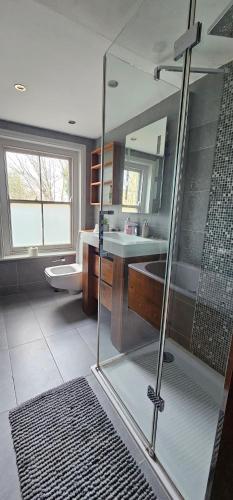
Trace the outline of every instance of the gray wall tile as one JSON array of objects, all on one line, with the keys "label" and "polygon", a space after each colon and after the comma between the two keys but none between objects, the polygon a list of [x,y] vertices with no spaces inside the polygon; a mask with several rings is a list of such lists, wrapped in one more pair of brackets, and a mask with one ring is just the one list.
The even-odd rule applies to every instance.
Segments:
[{"label": "gray wall tile", "polygon": [[205,227],[206,219],[207,215],[208,203],[209,202],[208,197],[209,191],[199,191],[191,192],[193,191],[188,191],[184,193],[183,202],[182,212],[181,225],[182,229],[190,230],[195,231],[204,231]]},{"label": "gray wall tile", "polygon": [[210,188],[211,176],[213,167],[214,153],[214,147],[204,149],[191,152],[188,153],[185,172],[185,189],[188,191],[192,191],[209,190]]},{"label": "gray wall tile", "polygon": [[214,147],[216,142],[217,122],[217,121],[213,122],[207,123],[206,124],[190,129],[189,136],[189,151],[194,151],[207,148]]},{"label": "gray wall tile", "polygon": [[186,263],[199,267],[201,262],[204,238],[204,232],[191,231],[181,229],[180,233],[178,245],[179,245],[179,260]]},{"label": "gray wall tile", "polygon": [[17,266],[16,262],[0,262],[0,288],[6,286],[10,286],[14,285],[15,287],[18,283],[17,282]]}]

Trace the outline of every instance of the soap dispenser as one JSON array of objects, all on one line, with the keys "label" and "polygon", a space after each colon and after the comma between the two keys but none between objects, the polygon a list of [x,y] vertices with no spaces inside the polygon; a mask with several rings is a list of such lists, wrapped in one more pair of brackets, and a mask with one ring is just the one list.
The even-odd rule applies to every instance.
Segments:
[{"label": "soap dispenser", "polygon": [[149,235],[149,225],[147,220],[145,220],[142,226],[142,237],[147,238]]},{"label": "soap dispenser", "polygon": [[126,221],[125,222],[124,229],[124,233],[126,234],[130,234],[130,217],[127,217]]}]

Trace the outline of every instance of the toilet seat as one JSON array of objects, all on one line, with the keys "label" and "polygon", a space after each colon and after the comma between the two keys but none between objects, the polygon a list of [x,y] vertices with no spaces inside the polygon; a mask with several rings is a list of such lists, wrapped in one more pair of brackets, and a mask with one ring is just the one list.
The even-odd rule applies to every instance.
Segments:
[{"label": "toilet seat", "polygon": [[45,269],[45,273],[46,279],[52,287],[60,289],[82,291],[82,264],[72,263],[74,264],[69,264],[65,265],[49,267]]},{"label": "toilet seat", "polygon": [[76,263],[61,265],[50,267],[45,268],[45,277],[49,284],[53,287],[57,289],[64,289],[64,290],[80,292],[82,291],[82,271],[83,249],[83,235],[82,231],[80,231],[77,238],[76,251]]}]

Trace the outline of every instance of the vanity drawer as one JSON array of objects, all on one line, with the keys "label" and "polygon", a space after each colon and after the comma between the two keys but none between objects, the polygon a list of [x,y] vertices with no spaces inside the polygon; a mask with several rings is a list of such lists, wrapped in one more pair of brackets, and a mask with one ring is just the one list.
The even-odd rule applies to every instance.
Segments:
[{"label": "vanity drawer", "polygon": [[107,284],[103,281],[101,281],[101,302],[110,312],[112,309],[112,287]]},{"label": "vanity drawer", "polygon": [[[101,279],[101,302],[110,312],[112,309],[112,287],[103,281]],[[98,300],[98,288],[99,280],[96,276],[92,276],[92,294],[95,299]]]},{"label": "vanity drawer", "polygon": [[97,301],[98,299],[98,281],[99,281],[97,277],[95,276],[91,276],[91,283],[92,295]]},{"label": "vanity drawer", "polygon": [[[104,282],[110,285],[112,285],[113,279],[113,263],[110,259],[102,258],[102,264],[101,277]],[[99,275],[99,257],[98,255],[94,255],[93,262],[93,274],[98,277]]]}]

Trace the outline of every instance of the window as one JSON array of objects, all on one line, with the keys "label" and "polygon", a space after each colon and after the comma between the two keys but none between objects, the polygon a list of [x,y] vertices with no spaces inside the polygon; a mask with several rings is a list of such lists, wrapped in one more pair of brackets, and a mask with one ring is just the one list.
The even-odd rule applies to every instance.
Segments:
[{"label": "window", "polygon": [[26,247],[34,245],[42,249],[58,247],[58,248],[71,247],[72,243],[72,179],[71,158],[47,154],[8,148],[5,151],[5,156],[7,183],[7,190],[11,231],[10,238],[12,251],[17,251]]},{"label": "window", "polygon": [[129,168],[124,170],[123,186],[122,207],[122,212],[127,212],[138,213],[140,210],[141,199],[143,179],[143,174],[141,170],[134,168]]}]

